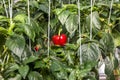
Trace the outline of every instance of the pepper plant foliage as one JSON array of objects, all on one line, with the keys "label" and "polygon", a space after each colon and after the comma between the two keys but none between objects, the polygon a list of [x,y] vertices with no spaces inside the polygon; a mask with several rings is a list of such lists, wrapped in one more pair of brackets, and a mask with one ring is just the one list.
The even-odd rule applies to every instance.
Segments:
[{"label": "pepper plant foliage", "polygon": [[[11,22],[9,11],[9,2],[2,0],[4,1],[0,1],[0,58],[0,80],[84,80],[88,79],[93,80],[98,80],[98,63],[101,59],[105,61],[106,65],[105,71],[107,75],[109,80],[114,80],[113,74],[113,70],[117,68],[118,66],[117,60],[114,55],[114,48],[120,45],[119,37],[120,32],[119,25],[120,25],[119,21],[120,11],[119,13],[120,5],[118,0],[114,0],[112,7],[112,12],[113,13],[109,14],[111,1],[107,0],[108,1],[103,1],[99,0],[95,1],[92,8],[92,22],[91,19],[91,14],[90,9],[91,9],[89,0],[82,0],[80,4],[80,9],[78,8],[76,0],[51,0],[51,6],[50,4],[51,9],[50,18],[50,40],[49,49],[50,51],[48,55],[48,24],[48,16],[49,12],[48,0],[30,0],[30,19],[28,19],[27,0],[9,0],[13,2],[12,15],[12,20]],[[62,29],[62,33],[66,34],[68,38],[68,41],[66,45],[62,47],[58,46],[55,46],[51,40],[51,38],[54,34],[58,34],[59,29]],[[92,23],[92,38],[90,41],[90,24],[90,20]],[[39,44],[39,50],[36,52],[34,47]],[[80,23],[79,22],[78,14],[78,10],[80,10]],[[78,31],[81,30],[81,36]],[[80,56],[80,52],[82,53],[81,57]],[[78,26],[80,24],[80,28],[80,30]],[[82,57],[82,62],[81,64],[81,59]]]}]

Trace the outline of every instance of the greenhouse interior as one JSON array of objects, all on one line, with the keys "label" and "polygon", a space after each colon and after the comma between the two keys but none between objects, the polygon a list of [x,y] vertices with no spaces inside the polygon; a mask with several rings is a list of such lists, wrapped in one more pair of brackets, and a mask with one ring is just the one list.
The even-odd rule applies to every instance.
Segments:
[{"label": "greenhouse interior", "polygon": [[0,80],[120,80],[120,0],[0,0]]}]

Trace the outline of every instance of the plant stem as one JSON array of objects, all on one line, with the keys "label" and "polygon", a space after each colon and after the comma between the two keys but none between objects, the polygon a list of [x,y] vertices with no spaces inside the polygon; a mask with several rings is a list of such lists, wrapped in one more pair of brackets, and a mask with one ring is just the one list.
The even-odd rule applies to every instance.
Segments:
[{"label": "plant stem", "polygon": [[62,29],[63,28],[59,29],[58,35],[60,35],[62,30]]}]

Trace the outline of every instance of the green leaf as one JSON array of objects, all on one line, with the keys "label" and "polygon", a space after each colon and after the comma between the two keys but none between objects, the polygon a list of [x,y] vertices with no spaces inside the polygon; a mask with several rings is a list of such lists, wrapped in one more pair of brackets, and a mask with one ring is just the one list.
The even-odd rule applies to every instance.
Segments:
[{"label": "green leaf", "polygon": [[[99,32],[97,31],[101,29],[100,19],[99,21],[100,18],[99,17],[98,11],[97,13],[96,11],[92,13],[92,29],[94,33]],[[91,23],[91,14],[87,17],[86,18],[86,23],[88,31],[91,31],[89,30],[91,26],[91,25],[90,21]]]},{"label": "green leaf", "polygon": [[[2,46],[4,45],[6,40],[6,36],[5,35],[0,33],[0,46]],[[0,47],[0,48],[1,48],[2,47]]]},{"label": "green leaf", "polygon": [[81,72],[77,71],[79,73],[77,75],[79,79],[81,79],[86,76],[87,76],[88,72],[90,72],[91,69],[85,69],[81,70],[79,71]]},{"label": "green leaf", "polygon": [[67,19],[65,25],[66,28],[68,32],[72,34],[78,27],[78,16],[76,15],[70,15]]},{"label": "green leaf", "polygon": [[13,19],[16,21],[18,21],[22,23],[26,23],[27,21],[27,16],[24,14],[19,13],[19,14],[16,15]]},{"label": "green leaf", "polygon": [[52,29],[53,28],[57,25],[58,22],[58,19],[57,18],[53,18],[55,19],[52,19],[50,23],[52,24],[50,24]]},{"label": "green leaf", "polygon": [[66,49],[71,50],[77,50],[79,46],[77,44],[73,44],[67,43],[65,47]]},{"label": "green leaf", "polygon": [[6,18],[6,16],[0,15],[0,19],[2,20],[2,19]]},{"label": "green leaf", "polygon": [[17,56],[21,59],[21,56],[23,52],[25,45],[25,40],[23,36],[14,34],[13,36],[7,38],[7,39],[6,43],[5,43],[8,48]]},{"label": "green leaf", "polygon": [[20,74],[17,74],[14,78],[10,78],[7,80],[22,80],[22,78]]},{"label": "green leaf", "polygon": [[35,56],[30,56],[29,58],[24,60],[25,65],[26,64],[27,64],[35,61],[39,58]]},{"label": "green leaf", "polygon": [[19,69],[19,65],[15,63],[12,63],[8,65],[8,68],[6,68],[6,72],[5,73],[9,74],[7,73],[12,72],[18,69]]},{"label": "green leaf", "polygon": [[28,76],[28,79],[31,80],[43,80],[42,75],[35,71],[31,71]]},{"label": "green leaf", "polygon": [[114,37],[114,41],[115,47],[120,46],[120,36],[119,36],[115,38]]},{"label": "green leaf", "polygon": [[27,24],[23,26],[25,34],[31,39],[34,41],[35,35],[35,33],[34,28],[33,30],[31,25],[27,25]]},{"label": "green leaf", "polygon": [[61,72],[57,72],[53,73],[58,80],[67,80],[67,72],[63,70],[59,71]]},{"label": "green leaf", "polygon": [[112,31],[112,35],[114,38],[113,39],[114,41],[115,47],[120,46],[120,32],[116,30],[114,30]]},{"label": "green leaf", "polygon": [[[25,33],[31,40],[32,38],[32,41],[34,41],[35,35],[35,30],[33,26],[32,25],[20,23],[21,24],[17,24],[18,27],[17,27],[15,31],[17,32],[21,32],[20,31]],[[38,31],[40,30],[38,29],[37,27]],[[35,26],[35,28],[36,28],[36,27]]]},{"label": "green leaf", "polygon": [[37,1],[30,1],[30,5],[33,7],[39,8],[39,5]]},{"label": "green leaf", "polygon": [[35,61],[35,65],[34,68],[46,68],[46,66],[45,62],[41,61],[37,61],[36,63]]},{"label": "green leaf", "polygon": [[64,4],[63,7],[65,9],[76,9],[76,11],[78,7],[76,6],[78,5],[73,4]]},{"label": "green leaf", "polygon": [[88,44],[84,44],[81,46],[81,50],[83,62],[90,61],[97,61],[98,60],[101,53],[101,52],[99,48],[98,44],[94,43],[86,43]]},{"label": "green leaf", "polygon": [[53,71],[60,71],[62,68],[61,63],[62,65],[62,63],[56,60],[53,60],[51,64],[50,69]]},{"label": "green leaf", "polygon": [[74,69],[72,72],[71,70],[68,80],[76,80],[76,74]]},{"label": "green leaf", "polygon": [[66,80],[67,78],[67,73],[65,69],[66,69],[66,65],[59,61],[60,60],[54,59],[53,59],[51,63],[50,69],[55,77],[58,79],[65,79]]},{"label": "green leaf", "polygon": [[5,34],[9,33],[8,32],[7,29],[6,29],[2,27],[0,27],[0,33]]},{"label": "green leaf", "polygon": [[36,13],[34,17],[34,20],[36,20],[42,17],[43,15],[43,13]]},{"label": "green leaf", "polygon": [[74,57],[75,59],[74,55],[75,55],[74,51],[68,50],[64,53],[66,54],[65,57],[68,62],[68,64],[74,64]]},{"label": "green leaf", "polygon": [[39,34],[40,30],[40,28],[38,24],[35,20],[31,19],[31,23],[30,24],[22,23],[18,23],[16,29],[15,27],[15,32],[20,32],[18,33],[22,32],[23,34],[23,32],[31,39],[32,39],[33,42],[36,35],[37,34]]},{"label": "green leaf", "polygon": [[67,19],[70,14],[70,12],[66,10],[66,11],[61,12],[58,16],[58,18],[62,24],[63,25],[64,25]]},{"label": "green leaf", "polygon": [[52,50],[57,53],[63,52],[63,48],[62,48],[58,46],[52,46]]},{"label": "green leaf", "polygon": [[91,72],[89,71],[93,70],[91,69],[96,66],[97,62],[95,61],[88,61],[84,62],[81,66],[80,64],[80,69],[78,64],[76,70],[75,68],[76,74],[75,75],[77,76],[79,80],[82,80],[84,76],[85,77],[90,76],[87,74]]},{"label": "green leaf", "polygon": [[39,10],[41,10],[46,13],[48,13],[49,9],[48,11],[48,6],[44,4],[40,4],[39,6]]},{"label": "green leaf", "polygon": [[98,62],[96,61],[88,61],[83,64],[81,65],[84,66],[84,69],[89,69],[89,70],[96,66]]},{"label": "green leaf", "polygon": [[5,67],[3,75],[5,75],[5,78],[9,77],[11,74],[12,73],[17,70],[19,69],[19,65],[15,63],[9,63],[11,64],[7,64],[6,69]]},{"label": "green leaf", "polygon": [[111,53],[113,53],[115,47],[114,44],[113,36],[112,35],[108,33],[104,33],[104,36],[103,34],[101,41],[100,39],[101,47],[103,50],[105,55],[107,55]]},{"label": "green leaf", "polygon": [[0,15],[0,21],[7,21],[8,23],[9,20],[6,16]]},{"label": "green leaf", "polygon": [[38,22],[32,19],[31,20],[31,31],[32,29],[35,33],[39,34],[39,33],[41,30],[39,25]]},{"label": "green leaf", "polygon": [[109,57],[106,57],[105,60],[105,73],[108,74],[106,75],[110,77],[111,75],[112,73],[113,75],[114,63]]},{"label": "green leaf", "polygon": [[61,8],[63,9],[58,8],[54,10],[55,14],[58,15],[65,9]]},{"label": "green leaf", "polygon": [[21,67],[18,69],[19,72],[23,78],[24,79],[25,79],[27,75],[29,70],[29,66],[27,65],[23,66],[19,66]]}]

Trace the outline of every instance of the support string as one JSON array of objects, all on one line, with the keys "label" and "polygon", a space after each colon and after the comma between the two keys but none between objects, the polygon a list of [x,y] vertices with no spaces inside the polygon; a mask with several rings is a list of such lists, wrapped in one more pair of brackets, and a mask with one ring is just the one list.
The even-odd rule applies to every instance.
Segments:
[{"label": "support string", "polygon": [[12,23],[12,4],[13,6],[12,2],[13,4],[12,0],[8,0],[9,4],[9,9],[10,21],[10,26]]},{"label": "support string", "polygon": [[[27,0],[27,5],[28,9],[27,7],[28,17],[28,23],[30,26],[30,2],[31,1]],[[31,52],[31,41],[29,37],[29,49]]]},{"label": "support string", "polygon": [[93,7],[92,3],[93,5],[92,1],[93,0],[91,0],[91,4],[89,5],[91,5],[91,9],[90,20],[90,41],[92,38],[92,5]]},{"label": "support string", "polygon": [[113,0],[111,2],[109,14],[108,20],[108,24],[110,24],[111,13],[112,11]]},{"label": "support string", "polygon": [[80,64],[82,64],[82,53],[81,49],[82,51],[81,46],[81,28],[80,24],[81,26],[80,17],[80,0],[78,0],[77,4],[78,2],[78,25],[80,38],[80,45],[79,50],[80,60]]},{"label": "support string", "polygon": [[95,4],[95,0],[93,0],[92,6],[96,5]]},{"label": "support string", "polygon": [[49,4],[48,17],[48,55],[49,57],[50,49],[50,18],[51,8],[50,4],[51,6],[51,0],[49,0]]},{"label": "support string", "polygon": [[28,24],[30,24],[30,1],[28,0],[27,4],[28,2],[28,9],[27,7],[28,11],[27,9],[28,15]]},{"label": "support string", "polygon": [[5,0],[3,0],[3,2],[6,14],[6,15],[8,19],[8,12],[6,7]]}]

